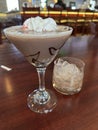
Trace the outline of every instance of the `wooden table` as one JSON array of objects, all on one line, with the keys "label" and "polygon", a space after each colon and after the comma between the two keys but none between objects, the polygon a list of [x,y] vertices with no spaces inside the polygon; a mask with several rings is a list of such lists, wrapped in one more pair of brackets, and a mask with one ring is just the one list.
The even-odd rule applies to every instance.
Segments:
[{"label": "wooden table", "polygon": [[0,130],[98,130],[98,37],[96,37],[89,35],[87,35],[82,36],[72,36],[67,42],[61,50],[60,55],[67,56],[71,56],[76,57],[82,59],[86,63],[85,70],[85,74],[84,78],[83,87],[80,93],[70,96],[68,96],[62,95],[54,90],[52,86],[52,76],[53,64],[51,64],[48,68],[46,72],[46,87],[54,91],[55,92],[58,99],[58,103],[56,108],[50,113],[46,114],[38,114],[31,111],[27,106],[27,98],[28,94],[32,92],[34,89],[38,87],[38,79],[37,74],[35,68],[26,61],[24,57],[12,44],[8,44],[8,41],[3,41],[3,44],[0,45],[0,64],[4,65],[8,67],[11,67],[13,69],[11,71],[7,71],[1,68],[0,69]]}]

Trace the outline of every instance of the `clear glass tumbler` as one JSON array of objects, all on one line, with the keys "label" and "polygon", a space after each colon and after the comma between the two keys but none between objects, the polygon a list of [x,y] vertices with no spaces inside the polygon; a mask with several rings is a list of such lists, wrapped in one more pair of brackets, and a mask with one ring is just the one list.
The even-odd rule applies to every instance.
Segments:
[{"label": "clear glass tumbler", "polygon": [[84,72],[85,63],[81,60],[77,58],[71,57],[61,57],[57,59],[54,62],[53,77],[53,87],[59,92],[65,95],[72,95],[79,92],[81,90],[83,82]]}]

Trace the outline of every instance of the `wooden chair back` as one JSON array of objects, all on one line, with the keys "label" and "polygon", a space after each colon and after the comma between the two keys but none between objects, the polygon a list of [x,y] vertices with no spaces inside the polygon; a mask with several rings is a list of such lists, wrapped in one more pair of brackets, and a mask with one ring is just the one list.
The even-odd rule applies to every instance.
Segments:
[{"label": "wooden chair back", "polygon": [[62,12],[63,8],[59,8],[55,7],[53,8],[49,6],[47,7],[48,13],[48,17],[54,18],[53,19],[57,22],[55,23],[60,24],[61,16],[62,16]]},{"label": "wooden chair back", "polygon": [[33,17],[40,16],[40,7],[22,7],[23,13],[21,14],[22,18],[22,22],[23,22],[28,18]]}]

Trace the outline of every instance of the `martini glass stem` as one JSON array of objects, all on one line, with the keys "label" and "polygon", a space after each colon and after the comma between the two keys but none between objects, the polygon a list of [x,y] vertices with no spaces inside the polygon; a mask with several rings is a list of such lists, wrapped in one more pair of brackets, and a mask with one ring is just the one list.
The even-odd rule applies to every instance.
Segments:
[{"label": "martini glass stem", "polygon": [[37,70],[39,81],[39,91],[45,91],[45,74],[46,68],[37,68]]},{"label": "martini glass stem", "polygon": [[36,100],[38,104],[46,104],[50,98],[50,96],[48,92],[46,91],[45,86],[45,74],[46,68],[45,67],[43,68],[37,68],[37,70],[39,81],[39,88],[35,97],[35,101]]}]

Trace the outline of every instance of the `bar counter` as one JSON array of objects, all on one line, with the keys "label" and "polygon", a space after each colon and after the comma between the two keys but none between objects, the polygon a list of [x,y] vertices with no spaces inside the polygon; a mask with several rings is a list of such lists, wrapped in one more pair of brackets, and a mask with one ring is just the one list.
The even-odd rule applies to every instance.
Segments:
[{"label": "bar counter", "polygon": [[[72,11],[63,10],[62,13],[64,15],[66,15],[68,11],[70,14],[77,14],[75,13],[80,12],[83,16],[85,13],[91,15],[89,14],[95,13],[93,14],[98,15],[98,12],[96,11],[88,11],[87,12],[85,11],[80,10],[80,11],[75,10],[77,11],[71,10]],[[40,11],[40,13],[42,16],[45,15],[47,16],[48,15],[48,11],[46,10],[42,10],[44,11]],[[30,14],[37,13],[37,11],[27,11],[26,14]],[[56,12],[52,11],[50,12],[54,14],[59,14],[59,10],[58,12],[54,11]],[[23,14],[23,12],[20,12],[20,14]]]},{"label": "bar counter", "polygon": [[21,53],[15,48],[13,44],[9,44],[7,40],[4,40],[2,44],[0,44],[0,66],[3,65],[12,68],[12,70],[8,71],[0,67],[0,130],[98,130],[98,46],[97,42],[98,40],[98,36],[92,35],[83,35],[81,36],[71,36],[70,38],[60,51],[59,56],[69,56],[76,57],[82,59],[85,63],[86,64],[85,69],[85,73],[84,78],[83,87],[80,93],[70,96],[66,96],[59,93],[54,90],[52,86],[52,81],[53,63],[49,66],[46,72],[46,88],[48,88],[54,91],[56,95],[58,100],[57,107],[51,112],[47,114],[38,114],[31,111],[27,106],[27,98],[28,94],[32,92],[35,88],[38,88],[38,78],[36,70],[33,66],[29,64]]},{"label": "bar counter", "polygon": [[86,28],[84,27],[89,28],[89,23],[93,22],[94,23],[98,23],[98,12],[94,11],[90,11],[76,10],[70,10],[56,11],[52,11],[47,10],[43,11],[28,11],[20,12],[22,20],[22,24],[27,18],[33,17],[40,16],[44,18],[50,17],[54,19],[55,20],[57,24],[72,26],[75,30],[76,26],[79,26],[81,28],[82,26],[82,29],[79,30],[89,30],[87,29],[83,29]]},{"label": "bar counter", "polygon": [[[10,17],[11,15],[11,17],[19,14],[23,15],[23,14],[22,10],[21,12],[15,13],[0,13],[0,18]],[[93,12],[94,16],[98,17],[98,11],[93,11],[95,12],[91,11],[86,12],[81,10],[79,11],[80,15],[86,16],[85,15],[85,14],[92,15]],[[64,10],[63,12],[62,10],[62,15],[65,16],[67,15],[67,13],[75,15],[79,12],[73,10],[71,11]],[[47,17],[48,15],[48,11],[46,10],[42,10],[44,11],[40,11],[40,15],[43,17],[47,16],[45,17]],[[35,11],[28,11],[25,13],[31,16],[33,16],[33,14],[37,14],[37,12]],[[58,11],[55,12],[51,11],[51,15],[52,14],[58,15],[60,12],[59,11],[57,12]]]},{"label": "bar counter", "polygon": [[[77,10],[79,11],[75,10],[77,11],[73,10],[69,10],[71,11],[65,10],[62,11],[62,16],[73,15],[77,15],[78,13],[80,17],[81,16],[85,17],[85,15],[87,15],[91,16],[92,15],[96,18],[98,18],[98,12],[96,11],[87,11],[79,10],[81,11]],[[32,16],[36,14],[37,16],[38,12],[36,11],[28,11],[24,13],[29,16],[29,15]],[[48,11],[46,10],[44,11],[40,11],[40,16],[45,17],[49,16],[48,15]],[[51,14],[58,15],[60,14],[60,11],[51,11]],[[20,12],[21,15],[25,14],[23,13],[25,12]]]}]

